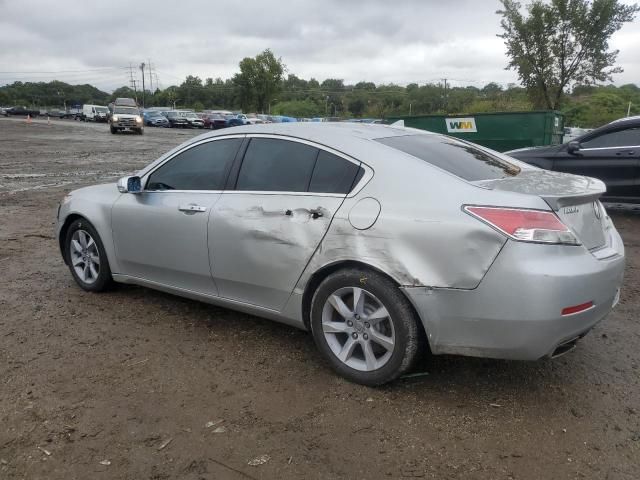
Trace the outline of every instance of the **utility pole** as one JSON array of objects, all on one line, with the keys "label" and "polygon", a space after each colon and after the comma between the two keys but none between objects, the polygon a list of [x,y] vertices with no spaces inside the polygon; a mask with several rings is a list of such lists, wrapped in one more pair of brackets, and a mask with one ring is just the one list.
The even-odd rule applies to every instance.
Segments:
[{"label": "utility pole", "polygon": [[140,64],[140,69],[142,73],[142,106],[144,109],[145,105],[145,76],[144,72],[145,64],[144,62]]},{"label": "utility pole", "polygon": [[148,61],[149,80],[150,87],[150,91],[153,95],[154,90],[153,90],[152,71],[152,65],[150,59]]},{"label": "utility pole", "polygon": [[447,87],[447,79],[445,78],[443,79],[444,85],[444,93],[443,97],[444,101],[444,108],[446,114],[448,111],[448,106]]},{"label": "utility pole", "polygon": [[133,90],[134,90],[135,97],[136,103],[137,101],[137,93],[136,80],[133,73],[133,68],[131,62],[129,67],[130,79],[130,85]]}]

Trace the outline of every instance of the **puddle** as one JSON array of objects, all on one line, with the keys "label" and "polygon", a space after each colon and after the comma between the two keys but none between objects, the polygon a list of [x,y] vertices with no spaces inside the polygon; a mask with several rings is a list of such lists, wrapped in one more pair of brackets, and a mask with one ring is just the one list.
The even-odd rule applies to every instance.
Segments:
[{"label": "puddle", "polygon": [[[94,183],[99,183],[107,181],[112,181],[117,178],[130,174],[132,172],[118,171],[77,171],[75,172],[37,173],[22,173],[0,174],[0,179],[6,180],[0,186],[0,193],[5,193],[12,194],[29,191],[60,187],[76,183],[78,179],[90,179]],[[51,182],[34,185],[33,179],[51,179]]]},{"label": "puddle", "polygon": [[77,171],[73,172],[63,172],[41,173],[16,173],[0,174],[0,178],[7,179],[24,179],[48,177],[73,177],[96,176],[124,176],[129,174],[132,172],[119,172],[97,171]]},{"label": "puddle", "polygon": [[9,194],[13,194],[22,192],[26,191],[46,189],[47,188],[58,187],[66,185],[73,183],[72,181],[67,181],[63,182],[58,182],[52,183],[33,186],[16,189],[7,191]]}]

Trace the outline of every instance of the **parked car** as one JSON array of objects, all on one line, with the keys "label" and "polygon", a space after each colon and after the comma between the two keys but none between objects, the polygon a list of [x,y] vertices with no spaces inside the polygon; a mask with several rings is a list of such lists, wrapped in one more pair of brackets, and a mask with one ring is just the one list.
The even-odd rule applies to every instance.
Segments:
[{"label": "parked car", "polygon": [[236,115],[232,114],[230,115],[225,115],[226,125],[228,127],[233,127],[246,125],[243,119],[239,118]]},{"label": "parked car", "polygon": [[5,116],[27,116],[36,117],[40,115],[40,111],[36,109],[30,109],[26,107],[18,106],[10,107],[5,110]]},{"label": "parked car", "polygon": [[335,370],[350,380],[373,386],[387,382],[406,372],[427,344],[432,353],[529,360],[557,356],[570,350],[617,304],[625,262],[622,240],[598,199],[605,189],[602,181],[542,170],[462,140],[416,130],[380,125],[299,123],[249,126],[212,132],[193,138],[118,183],[81,188],[64,197],[57,212],[57,235],[64,260],[78,285],[88,291],[102,291],[114,281],[147,286],[276,320],[310,331],[322,355]]},{"label": "parked car", "polygon": [[569,142],[559,145],[514,150],[505,153],[515,158],[544,169],[588,176],[602,180],[606,185],[607,191],[602,197],[604,201],[640,204],[640,116],[618,120],[584,134]]},{"label": "parked car", "polygon": [[107,106],[94,105],[88,104],[84,104],[82,111],[81,118],[83,121],[106,122],[108,121],[109,114],[109,110]]},{"label": "parked car", "polygon": [[219,129],[227,127],[227,119],[221,114],[214,113],[205,115],[203,119],[204,123],[204,127],[210,129]]},{"label": "parked car", "polygon": [[138,108],[130,106],[122,106],[115,103],[113,110],[113,112],[109,119],[110,132],[113,134],[128,130],[141,135],[144,133],[144,125],[142,117]]},{"label": "parked car", "polygon": [[157,111],[144,111],[143,114],[144,124],[149,126],[160,127],[169,127],[169,121],[161,112]]},{"label": "parked car", "polygon": [[192,112],[182,112],[182,116],[187,120],[188,124],[191,128],[204,128],[204,123],[203,121],[196,113]]},{"label": "parked car", "polygon": [[64,110],[60,109],[51,109],[46,112],[47,117],[58,118],[64,118],[64,116],[68,113]]},{"label": "parked car", "polygon": [[166,117],[169,122],[169,126],[172,128],[185,128],[189,127],[189,123],[187,119],[179,112],[175,111],[169,111],[167,112],[163,112],[164,116]]}]

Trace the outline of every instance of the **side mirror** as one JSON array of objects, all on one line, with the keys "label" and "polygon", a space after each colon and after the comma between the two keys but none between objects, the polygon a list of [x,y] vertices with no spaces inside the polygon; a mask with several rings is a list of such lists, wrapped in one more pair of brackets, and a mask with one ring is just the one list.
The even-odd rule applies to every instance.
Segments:
[{"label": "side mirror", "polygon": [[568,143],[567,152],[571,154],[575,153],[579,151],[581,147],[580,142],[576,141],[571,141]]},{"label": "side mirror", "polygon": [[125,177],[119,179],[117,183],[118,191],[121,193],[139,193],[142,191],[141,178],[137,176],[131,176]]}]

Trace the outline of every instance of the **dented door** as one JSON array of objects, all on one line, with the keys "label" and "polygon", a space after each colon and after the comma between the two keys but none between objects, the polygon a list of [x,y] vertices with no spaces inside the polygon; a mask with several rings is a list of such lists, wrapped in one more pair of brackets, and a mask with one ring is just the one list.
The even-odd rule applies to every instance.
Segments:
[{"label": "dented door", "polygon": [[251,193],[237,191],[224,193],[213,209],[209,223],[208,238],[212,271],[221,296],[227,298],[276,310],[282,309],[302,272],[325,234],[333,217],[343,200],[344,195],[285,194]]}]

